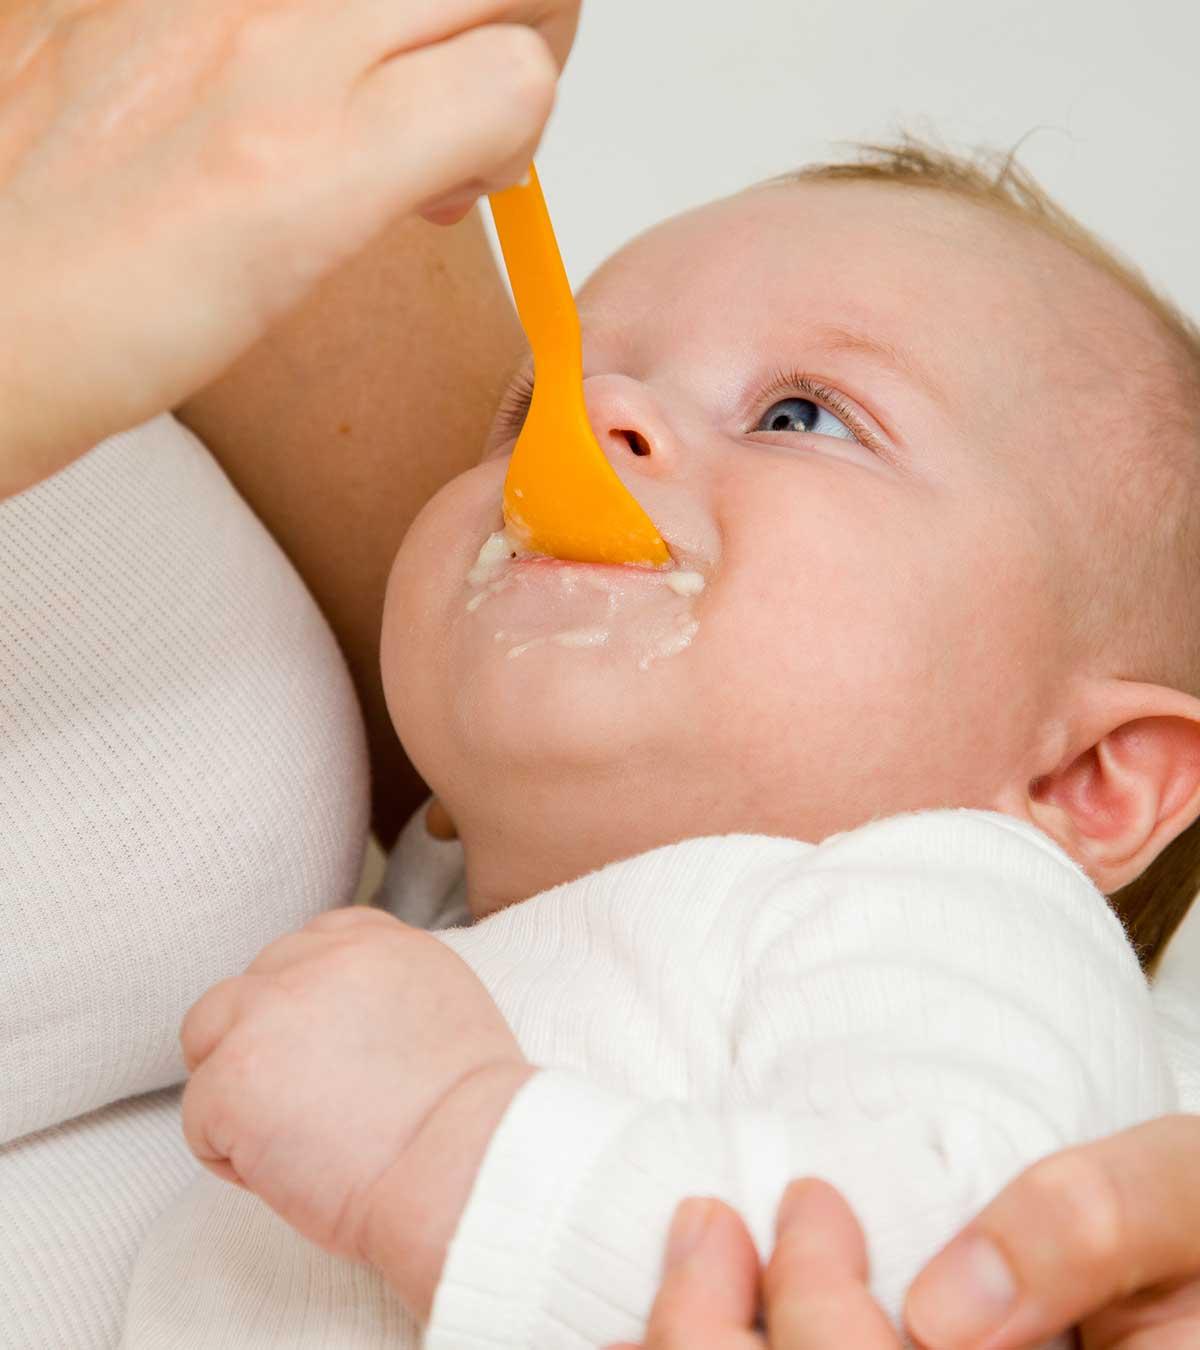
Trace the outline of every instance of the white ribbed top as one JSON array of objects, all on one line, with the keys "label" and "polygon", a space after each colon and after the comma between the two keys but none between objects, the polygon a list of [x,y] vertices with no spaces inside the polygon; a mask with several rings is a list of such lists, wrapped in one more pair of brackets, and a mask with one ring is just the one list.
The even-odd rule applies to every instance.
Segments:
[{"label": "white ribbed top", "polygon": [[0,506],[0,1346],[83,1350],[115,1344],[133,1254],[151,1219],[197,1170],[178,1133],[177,1090],[153,1092],[185,1078],[176,1036],[185,1010],[214,982],[241,971],[264,944],[353,895],[366,834],[367,774],[364,737],[352,687],[333,636],[294,570],[200,443],[168,415],[106,441],[56,475]]},{"label": "white ribbed top", "polygon": [[[938,810],[879,821],[818,844],[748,836],[690,840],[613,864],[470,926],[441,934],[479,973],[540,1073],[519,1093],[496,1134],[451,1248],[425,1350],[578,1350],[642,1336],[673,1208],[687,1194],[720,1194],[744,1214],[761,1249],[769,1251],[775,1204],[791,1176],[822,1174],[847,1194],[867,1231],[874,1289],[894,1316],[912,1275],[943,1241],[1033,1158],[1171,1109],[1176,1101],[1149,993],[1117,920],[1082,871],[1040,831],[994,813]],[[123,1350],[318,1350],[378,1350],[419,1344],[419,1333],[381,1278],[309,1245],[254,1197],[202,1173],[151,1230],[135,1271]],[[436,929],[464,919],[461,849],[429,839],[417,814],[390,861],[383,900],[398,917]]]}]

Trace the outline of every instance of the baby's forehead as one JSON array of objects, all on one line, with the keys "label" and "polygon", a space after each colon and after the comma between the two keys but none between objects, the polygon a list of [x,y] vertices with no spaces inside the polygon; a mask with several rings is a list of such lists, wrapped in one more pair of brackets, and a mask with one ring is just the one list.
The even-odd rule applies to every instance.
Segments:
[{"label": "baby's forehead", "polygon": [[585,324],[616,335],[645,363],[668,351],[700,362],[725,346],[758,342],[771,348],[778,363],[790,362],[816,328],[856,333],[890,348],[929,375],[966,436],[978,439],[1019,429],[1026,443],[1034,418],[1061,440],[1091,419],[1109,422],[1138,395],[1162,352],[1162,338],[1145,306],[1102,268],[1035,224],[946,191],[877,183],[801,181],[757,187],[671,219],[636,239],[604,265],[580,295]]},{"label": "baby's forehead", "polygon": [[827,308],[821,320],[864,319],[896,329],[878,336],[936,349],[944,332],[969,328],[1007,332],[1029,347],[1054,335],[1056,348],[1079,326],[1094,330],[1095,310],[1110,310],[1121,301],[1120,287],[1066,245],[1025,222],[947,192],[874,183],[803,181],[762,185],[669,219],[635,239],[600,269],[581,293],[582,305],[618,322],[622,311],[647,315],[725,306],[721,316],[728,320],[772,312],[801,325],[818,305]]}]

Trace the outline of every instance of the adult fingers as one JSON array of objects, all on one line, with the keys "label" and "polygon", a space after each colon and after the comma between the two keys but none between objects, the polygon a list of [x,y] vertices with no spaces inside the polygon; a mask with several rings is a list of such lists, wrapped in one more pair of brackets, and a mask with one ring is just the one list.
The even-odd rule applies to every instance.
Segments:
[{"label": "adult fingers", "polygon": [[343,190],[378,196],[381,184],[395,184],[389,209],[394,213],[433,202],[467,186],[477,194],[511,185],[525,173],[554,101],[558,69],[546,44],[533,29],[519,25],[497,25],[471,30],[447,41],[399,56],[374,68],[358,83],[347,108]]},{"label": "adult fingers", "polygon": [[776,1248],[764,1272],[763,1287],[769,1350],[838,1350],[851,1345],[858,1350],[899,1350],[901,1342],[867,1287],[867,1255],[861,1228],[841,1195],[824,1181],[809,1178],[791,1183],[784,1195],[779,1211]]},{"label": "adult fingers", "polygon": [[1200,1150],[1200,1116],[1168,1116],[1039,1161],[1020,1175],[927,1266],[910,1287],[905,1312],[910,1331],[931,1350],[954,1350],[959,1347],[1012,1350],[1054,1335],[1091,1314],[1150,1286],[1185,1281],[1200,1274],[1200,1170],[1194,1164]]},{"label": "adult fingers", "polygon": [[355,50],[372,59],[381,59],[446,41],[470,30],[499,25],[524,25],[539,35],[548,47],[559,70],[564,66],[577,29],[580,0],[409,0],[399,6],[392,0],[308,0],[308,4],[317,6],[323,25],[332,30],[337,24],[346,25]]},{"label": "adult fingers", "polygon": [[1190,1280],[1180,1284],[1160,1286],[1113,1305],[1084,1322],[1080,1329],[1080,1350],[1190,1350],[1200,1344],[1200,1280]]},{"label": "adult fingers", "polygon": [[680,1205],[672,1222],[665,1260],[665,1272],[647,1329],[645,1350],[762,1350],[762,1340],[752,1330],[757,1304],[759,1265],[753,1242],[738,1214],[716,1199],[690,1199]]}]

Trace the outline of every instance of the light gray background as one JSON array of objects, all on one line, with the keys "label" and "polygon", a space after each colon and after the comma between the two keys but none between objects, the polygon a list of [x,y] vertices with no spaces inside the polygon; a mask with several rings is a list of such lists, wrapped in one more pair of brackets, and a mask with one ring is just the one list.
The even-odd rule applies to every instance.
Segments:
[{"label": "light gray background", "polygon": [[[1008,149],[1026,137],[1019,157],[1065,207],[1135,262],[1191,316],[1200,319],[1200,192],[1200,6],[1192,0],[989,0],[585,0],[580,32],[537,163],[571,282],[577,287],[604,258],[634,234],[669,215],[766,177],[839,152],[837,142],[891,138],[904,128],[960,150],[982,145]],[[1172,946],[1171,964],[1186,962],[1200,983],[1200,903]]]},{"label": "light gray background", "polygon": [[836,151],[836,142],[892,136],[902,128],[935,135],[956,150],[983,143],[1007,149],[1027,135],[1020,157],[1068,209],[1137,262],[1193,316],[1200,316],[1200,262],[1193,242],[1199,233],[1200,7],[1191,0],[990,0],[585,0],[580,32],[538,162],[571,281],[577,286],[602,259],[635,233],[664,216]]}]

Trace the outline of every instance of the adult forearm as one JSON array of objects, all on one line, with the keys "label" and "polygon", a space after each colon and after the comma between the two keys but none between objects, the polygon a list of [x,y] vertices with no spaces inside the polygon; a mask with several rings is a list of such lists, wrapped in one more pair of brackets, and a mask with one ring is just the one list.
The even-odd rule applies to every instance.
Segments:
[{"label": "adult forearm", "polygon": [[7,378],[0,378],[0,501],[13,496],[64,468],[91,446],[91,440],[80,433],[68,434],[61,425],[49,400],[38,399],[6,371]]},{"label": "adult forearm", "polygon": [[[0,337],[0,500],[13,496],[60,471],[104,438],[139,423],[153,412],[133,391],[115,324],[111,342],[93,341],[97,327],[87,311],[90,264],[103,271],[121,264],[97,247],[94,257],[57,258],[43,246],[44,220],[0,205],[0,292],[4,298]],[[77,310],[68,320],[62,295],[76,297]],[[0,99],[0,136],[3,140],[6,109]],[[147,372],[146,383],[154,383],[155,372]],[[0,174],[0,197],[6,187]]]}]

